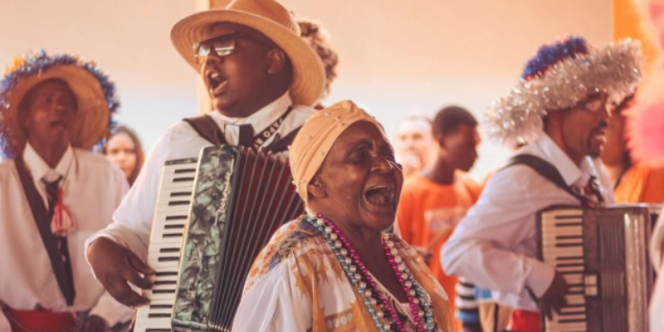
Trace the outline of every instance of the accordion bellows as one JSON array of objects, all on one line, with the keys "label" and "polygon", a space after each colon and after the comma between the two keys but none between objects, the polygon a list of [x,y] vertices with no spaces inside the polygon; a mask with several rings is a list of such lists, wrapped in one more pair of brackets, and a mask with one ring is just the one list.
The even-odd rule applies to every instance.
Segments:
[{"label": "accordion bellows", "polygon": [[274,232],[284,223],[296,218],[304,212],[303,204],[294,187],[287,158],[233,146],[203,148],[199,161],[192,200],[187,234],[183,246],[177,294],[173,309],[172,325],[175,331],[229,331],[241,296],[244,282],[253,261]]}]

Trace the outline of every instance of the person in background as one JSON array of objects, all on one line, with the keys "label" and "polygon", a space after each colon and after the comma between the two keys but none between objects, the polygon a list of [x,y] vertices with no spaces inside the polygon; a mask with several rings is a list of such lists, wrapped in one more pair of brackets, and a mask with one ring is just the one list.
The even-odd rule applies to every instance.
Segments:
[{"label": "person in background", "polygon": [[607,130],[607,139],[601,159],[605,166],[614,188],[616,203],[641,203],[660,204],[664,203],[664,167],[649,167],[633,161],[627,146],[627,139],[625,135],[626,113],[633,102],[633,96],[629,96],[618,105],[614,111]]},{"label": "person in background", "polygon": [[331,48],[330,41],[331,37],[329,32],[325,29],[320,21],[300,17],[297,19],[301,32],[301,36],[313,49],[320,58],[323,64],[325,71],[325,87],[319,102],[315,107],[318,110],[325,108],[321,103],[324,99],[328,97],[331,91],[331,84],[337,77],[337,68],[339,61],[338,53]]},{"label": "person in background", "polygon": [[433,166],[436,158],[436,144],[432,129],[432,123],[430,119],[422,115],[411,115],[402,120],[398,128],[395,143],[395,148],[397,160],[403,167],[404,176],[407,178],[414,174],[419,174],[421,171],[426,170]]},{"label": "person in background", "polygon": [[131,186],[137,178],[143,164],[145,158],[142,144],[136,133],[126,126],[118,126],[106,144],[104,151],[108,159],[122,170]]},{"label": "person in background", "polygon": [[456,316],[463,324],[465,329],[476,330],[480,326],[476,303],[474,301],[474,288],[472,284],[461,282],[457,285],[457,278],[449,275],[440,267],[440,249],[450,235],[457,224],[480,195],[481,186],[464,173],[471,169],[477,158],[477,147],[480,142],[478,123],[471,113],[465,109],[457,106],[448,106],[439,111],[433,122],[433,135],[438,146],[438,155],[432,167],[421,174],[417,172],[405,181],[397,214],[398,224],[402,238],[416,248],[427,260],[430,268],[449,296],[452,310],[456,310]]},{"label": "person in background", "polygon": [[442,263],[447,272],[468,279],[477,286],[491,290],[492,296],[498,303],[513,308],[508,329],[522,332],[539,332],[542,315],[549,318],[566,306],[568,282],[561,272],[537,259],[536,217],[538,212],[554,205],[568,205],[594,208],[613,203],[613,194],[608,176],[597,160],[602,151],[605,139],[605,133],[614,103],[633,93],[641,78],[641,55],[639,43],[626,40],[594,48],[582,38],[571,36],[563,40],[542,46],[535,57],[529,61],[516,87],[493,104],[486,115],[490,133],[495,138],[507,143],[524,141],[528,144],[519,150],[508,165],[490,178],[478,201],[459,224],[443,248]]},{"label": "person in background", "polygon": [[3,143],[0,152],[8,157],[0,166],[0,270],[0,331],[29,332],[96,331],[101,332],[126,330],[134,311],[115,301],[94,277],[87,265],[83,248],[85,238],[111,224],[113,212],[129,188],[124,175],[104,157],[90,150],[108,134],[110,120],[118,104],[114,94],[114,85],[93,62],[87,62],[68,54],[49,54],[42,51],[17,57],[0,82],[0,119],[0,135]]}]

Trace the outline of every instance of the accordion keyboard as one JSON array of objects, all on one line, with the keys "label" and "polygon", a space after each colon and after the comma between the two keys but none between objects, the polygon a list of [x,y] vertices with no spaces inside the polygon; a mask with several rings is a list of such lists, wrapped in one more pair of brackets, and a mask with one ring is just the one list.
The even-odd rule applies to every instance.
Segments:
[{"label": "accordion keyboard", "polygon": [[583,210],[560,210],[543,216],[541,224],[542,232],[542,255],[543,260],[547,265],[554,266],[558,272],[562,274],[569,287],[566,295],[567,305],[561,309],[560,314],[554,314],[552,319],[545,322],[546,331],[587,331],[585,298],[583,281],[584,275],[583,218]]},{"label": "accordion keyboard", "polygon": [[161,183],[158,195],[148,250],[147,262],[156,272],[153,289],[144,291],[144,295],[151,300],[150,304],[138,309],[134,332],[171,332],[171,320],[176,293],[180,260],[180,253],[188,217],[194,184],[197,162],[196,158],[167,161],[162,170]]},{"label": "accordion keyboard", "polygon": [[635,205],[593,209],[586,209],[578,207],[551,207],[540,212],[538,220],[538,257],[545,263],[555,268],[567,282],[566,305],[559,314],[554,314],[551,319],[542,318],[543,332],[647,332],[647,311],[648,295],[652,287],[652,269],[647,259],[647,247],[650,235],[650,222],[649,209],[645,206]]}]

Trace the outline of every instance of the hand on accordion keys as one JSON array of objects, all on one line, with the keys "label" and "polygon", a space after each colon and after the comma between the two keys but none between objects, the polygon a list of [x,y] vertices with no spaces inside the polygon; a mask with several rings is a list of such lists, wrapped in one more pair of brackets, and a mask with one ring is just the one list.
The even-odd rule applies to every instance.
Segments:
[{"label": "hand on accordion keys", "polygon": [[88,249],[87,254],[88,260],[97,278],[109,293],[119,302],[130,307],[135,307],[149,303],[149,299],[133,291],[128,282],[143,289],[151,289],[153,285],[151,281],[148,280],[148,276],[154,275],[155,271],[152,269],[130,250],[106,238],[100,238],[93,243]]},{"label": "hand on accordion keys", "polygon": [[557,271],[556,271],[552,282],[547,290],[539,299],[535,298],[541,314],[549,319],[552,319],[554,313],[559,313],[562,307],[566,306],[566,297],[568,286],[562,275]]}]

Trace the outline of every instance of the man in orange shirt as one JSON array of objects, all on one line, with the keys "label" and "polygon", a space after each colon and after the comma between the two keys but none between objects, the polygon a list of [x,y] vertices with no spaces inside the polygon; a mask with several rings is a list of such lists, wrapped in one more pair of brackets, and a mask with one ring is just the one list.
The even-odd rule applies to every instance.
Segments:
[{"label": "man in orange shirt", "polygon": [[[475,202],[481,191],[480,185],[463,173],[470,170],[477,157],[476,149],[480,141],[476,120],[471,113],[461,107],[450,106],[443,109],[436,115],[433,125],[433,132],[439,151],[433,167],[422,174],[415,174],[407,179],[403,187],[397,216],[402,238],[415,247],[428,259],[429,266],[447,293],[453,310],[465,299],[455,299],[457,278],[445,274],[440,265],[440,249],[458,222]],[[464,322],[464,327],[469,324],[478,327],[478,322],[467,323],[462,314],[460,316]],[[464,309],[474,311],[473,315],[477,317],[476,304]],[[467,293],[475,292],[471,287]]]},{"label": "man in orange shirt", "polygon": [[633,99],[632,95],[623,101],[615,110],[609,124],[606,135],[607,139],[601,158],[606,167],[610,178],[614,186],[615,198],[616,203],[642,203],[659,204],[664,203],[664,167],[655,168],[651,167],[647,167],[634,162],[630,156],[627,146],[627,141],[624,133],[625,129],[625,111],[631,106]]}]

